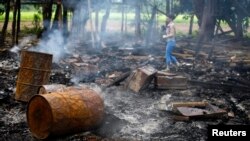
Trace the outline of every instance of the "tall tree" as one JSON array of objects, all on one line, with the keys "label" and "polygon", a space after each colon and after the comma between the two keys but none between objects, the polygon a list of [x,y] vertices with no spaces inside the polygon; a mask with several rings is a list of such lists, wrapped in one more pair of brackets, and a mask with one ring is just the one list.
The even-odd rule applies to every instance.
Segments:
[{"label": "tall tree", "polygon": [[135,33],[136,37],[139,37],[140,39],[141,35],[141,15],[140,17],[141,13],[141,0],[137,0],[135,6]]},{"label": "tall tree", "polygon": [[123,35],[124,30],[124,26],[125,12],[125,5],[123,1],[123,4],[121,6],[121,12],[122,16],[121,21],[121,32]]},{"label": "tall tree", "polygon": [[57,6],[54,18],[54,23],[53,21],[52,29],[58,29],[62,27],[62,5],[61,0],[58,0],[57,2]]},{"label": "tall tree", "polygon": [[95,13],[95,30],[98,34],[99,30],[99,10],[96,10]]},{"label": "tall tree", "polygon": [[221,14],[219,18],[224,21],[226,21],[232,30],[235,35],[235,36],[237,39],[241,39],[243,36],[243,24],[245,20],[247,21],[250,16],[249,9],[250,11],[250,1],[248,0],[234,1],[236,0],[228,0],[227,2],[225,1],[220,1],[220,6],[222,7],[223,5],[223,10],[221,7],[220,12]]},{"label": "tall tree", "polygon": [[153,40],[151,40],[153,29],[153,24],[156,16],[157,10],[157,6],[154,6],[152,9],[151,17],[148,23],[147,29],[146,40],[146,47],[148,47],[149,46],[149,42]]},{"label": "tall tree", "polygon": [[43,6],[43,12],[42,10],[43,16],[43,29],[46,33],[47,30],[50,30],[51,24],[52,12],[53,0],[46,0],[46,2]]},{"label": "tall tree", "polygon": [[67,6],[63,3],[63,28],[64,34],[67,34],[68,32],[68,10],[69,10]]},{"label": "tall tree", "polygon": [[15,43],[18,44],[19,32],[20,34],[21,27],[20,29],[21,23],[21,0],[17,0],[17,28],[16,32]]},{"label": "tall tree", "polygon": [[207,41],[213,38],[214,34],[214,32],[216,21],[216,17],[217,1],[219,0],[207,0],[205,4],[204,11],[203,11],[201,27],[200,29],[199,36],[203,36],[200,38],[202,38]]},{"label": "tall tree", "polygon": [[106,27],[108,19],[110,14],[111,4],[111,0],[107,0],[106,7],[106,11],[103,17],[102,16],[101,30],[101,34],[106,32]]},{"label": "tall tree", "polygon": [[17,1],[18,0],[14,1],[14,9],[13,14],[12,29],[12,45],[14,45],[16,40],[15,37],[16,39],[16,34],[17,30],[16,32],[17,18],[17,12],[18,8]]},{"label": "tall tree", "polygon": [[205,1],[203,0],[192,0],[194,13],[196,16],[198,20],[198,24],[201,28],[202,17],[203,15],[203,10],[205,5]]},{"label": "tall tree", "polygon": [[203,10],[201,26],[199,32],[198,39],[196,47],[196,57],[197,57],[199,52],[201,48],[201,42],[205,40],[206,41],[208,41],[212,39],[214,35],[215,26],[216,22],[216,12],[217,0],[207,0],[205,4],[204,10]]},{"label": "tall tree", "polygon": [[106,32],[106,28],[108,19],[110,14],[111,4],[111,0],[107,0],[106,5],[106,11],[103,17],[102,18],[101,26],[100,35],[100,40],[98,44],[98,48],[99,46],[100,48],[103,43],[104,36]]},{"label": "tall tree", "polygon": [[11,0],[7,0],[6,3],[5,8],[6,6],[5,10],[6,8],[5,13],[5,17],[4,24],[2,28],[2,33],[1,34],[2,36],[0,40],[1,44],[4,44],[6,36],[6,33],[9,21],[10,6],[10,4]]}]

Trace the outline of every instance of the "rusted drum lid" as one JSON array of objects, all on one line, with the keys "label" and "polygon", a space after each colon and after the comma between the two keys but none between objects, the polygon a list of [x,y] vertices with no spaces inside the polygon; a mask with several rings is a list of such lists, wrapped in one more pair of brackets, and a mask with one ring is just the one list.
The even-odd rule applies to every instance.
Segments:
[{"label": "rusted drum lid", "polygon": [[27,115],[27,119],[28,125],[32,134],[37,138],[40,139],[44,139],[48,137],[50,132],[50,128],[53,122],[53,120],[52,111],[50,106],[46,99],[42,96],[40,95],[36,95],[32,97],[28,104]]}]

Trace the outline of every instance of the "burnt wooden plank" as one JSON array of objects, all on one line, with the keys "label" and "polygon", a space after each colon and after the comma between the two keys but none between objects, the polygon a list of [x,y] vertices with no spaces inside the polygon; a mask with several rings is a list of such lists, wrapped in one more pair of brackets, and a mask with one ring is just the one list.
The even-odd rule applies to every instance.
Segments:
[{"label": "burnt wooden plank", "polygon": [[189,80],[188,83],[192,85],[197,85],[202,87],[205,88],[212,89],[210,88],[215,89],[231,90],[236,90],[241,91],[250,92],[250,87],[244,85],[234,84],[229,84],[214,82],[206,82],[194,80]]},{"label": "burnt wooden plank", "polygon": [[157,77],[156,75],[155,82],[155,87],[159,89],[186,89],[187,87],[187,78],[183,76],[175,75],[177,76],[172,75],[168,76],[164,76],[158,75]]}]

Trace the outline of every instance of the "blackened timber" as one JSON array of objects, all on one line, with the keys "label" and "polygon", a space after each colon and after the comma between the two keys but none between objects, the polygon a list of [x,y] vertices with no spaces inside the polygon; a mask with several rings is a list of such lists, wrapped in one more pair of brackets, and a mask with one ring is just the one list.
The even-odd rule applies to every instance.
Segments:
[{"label": "blackened timber", "polygon": [[227,80],[233,81],[242,85],[249,86],[250,86],[250,82],[245,80],[241,80],[234,78],[230,78]]},{"label": "blackened timber", "polygon": [[129,77],[129,76],[131,72],[130,71],[128,72],[123,73],[120,77],[117,78],[106,87],[110,87],[116,85],[117,85],[123,81],[128,77]]},{"label": "blackened timber", "polygon": [[188,83],[192,85],[198,85],[203,87],[204,88],[222,89],[227,90],[236,90],[250,92],[250,87],[245,86],[237,84],[226,84],[215,82],[206,82],[194,80],[189,80]]}]

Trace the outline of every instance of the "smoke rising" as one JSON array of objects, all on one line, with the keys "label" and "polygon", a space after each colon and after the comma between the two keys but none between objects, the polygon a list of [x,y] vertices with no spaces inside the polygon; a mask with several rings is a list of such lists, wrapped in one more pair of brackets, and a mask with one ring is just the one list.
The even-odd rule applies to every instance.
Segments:
[{"label": "smoke rising", "polygon": [[[35,51],[45,53],[52,54],[53,56],[53,62],[58,64],[60,60],[65,57],[66,53],[68,54],[72,54],[76,52],[74,49],[77,44],[82,42],[84,39],[83,40],[84,30],[84,26],[88,19],[88,12],[86,6],[86,2],[82,1],[64,1],[67,2],[63,4],[70,6],[71,8],[75,8],[74,13],[74,15],[72,21],[71,29],[70,33],[68,37],[64,36],[63,31],[62,29],[54,30],[53,30],[49,33],[43,38],[41,40],[36,47],[30,48],[31,51]],[[17,47],[13,47],[13,51],[17,51]]]},{"label": "smoke rising", "polygon": [[54,30],[48,35],[47,39],[43,40],[41,40],[38,44],[38,46],[30,49],[30,50],[40,52],[51,54],[53,55],[53,62],[57,63],[62,59],[66,52],[65,45],[65,40],[63,34],[63,32],[58,30]]},{"label": "smoke rising", "polygon": [[25,45],[36,38],[36,36],[32,35],[30,36],[24,37],[21,41],[18,46],[15,45],[14,47],[9,50],[14,53],[18,53],[21,49],[25,48]]}]

